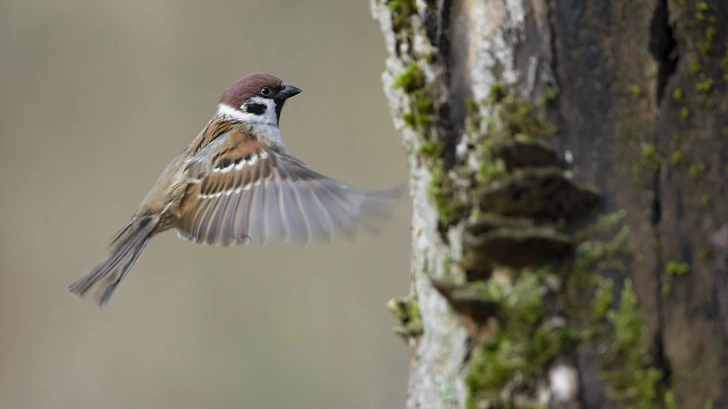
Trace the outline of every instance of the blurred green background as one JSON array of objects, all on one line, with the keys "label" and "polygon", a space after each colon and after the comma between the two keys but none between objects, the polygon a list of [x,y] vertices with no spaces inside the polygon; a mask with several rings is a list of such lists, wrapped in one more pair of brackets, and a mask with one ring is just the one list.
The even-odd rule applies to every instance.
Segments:
[{"label": "blurred green background", "polygon": [[388,298],[408,293],[409,213],[407,198],[398,205],[396,215],[379,236],[361,236],[355,243],[339,240],[329,245],[214,248],[197,246],[168,233],[155,238],[105,310],[67,295],[65,288],[103,258],[108,239],[130,216],[167,163],[193,139],[215,111],[217,100],[227,86],[249,72],[267,71],[305,90],[287,104],[282,122],[282,135],[290,151],[320,172],[363,187],[385,189],[407,179],[404,154],[392,125],[380,80],[385,52],[383,41],[365,0],[326,1],[52,0],[3,0],[0,4],[0,346],[0,408],[403,408],[408,360],[406,345],[389,331],[394,322],[385,307]]}]

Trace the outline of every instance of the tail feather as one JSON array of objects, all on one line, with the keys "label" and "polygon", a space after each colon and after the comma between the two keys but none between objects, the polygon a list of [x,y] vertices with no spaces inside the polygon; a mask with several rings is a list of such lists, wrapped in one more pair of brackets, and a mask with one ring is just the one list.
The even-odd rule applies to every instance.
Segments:
[{"label": "tail feather", "polygon": [[112,249],[106,258],[81,279],[68,286],[69,292],[82,297],[93,287],[98,283],[106,284],[103,292],[98,299],[99,307],[105,306],[122,280],[123,280],[138,258],[155,232],[157,222],[150,216],[133,217],[124,227],[122,227],[112,240]]}]

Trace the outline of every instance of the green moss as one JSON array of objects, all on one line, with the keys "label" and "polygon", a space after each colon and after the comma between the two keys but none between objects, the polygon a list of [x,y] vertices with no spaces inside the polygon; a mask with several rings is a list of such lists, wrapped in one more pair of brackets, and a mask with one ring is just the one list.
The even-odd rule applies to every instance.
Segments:
[{"label": "green moss", "polygon": [[728,137],[728,127],[723,127],[721,131],[721,132],[724,137]]},{"label": "green moss", "polygon": [[690,266],[686,263],[682,263],[675,261],[669,261],[666,265],[665,269],[666,273],[670,275],[679,276],[687,274],[690,270]]},{"label": "green moss", "polygon": [[402,117],[405,124],[413,128],[419,129],[422,134],[424,134],[426,129],[431,125],[433,116],[433,109],[431,100],[421,88],[410,93],[409,98],[409,112],[404,113]]},{"label": "green moss", "polygon": [[693,60],[691,64],[689,65],[688,70],[688,74],[692,76],[694,76],[698,74],[702,71],[703,67],[701,63],[697,60]]},{"label": "green moss", "polygon": [[709,98],[705,103],[706,110],[707,109],[713,109],[715,106],[715,102],[713,98]]},{"label": "green moss", "polygon": [[395,32],[402,30],[405,26],[407,17],[413,14],[416,10],[416,5],[414,0],[390,0],[386,2],[388,7],[391,10],[393,19],[392,23]]},{"label": "green moss", "polygon": [[410,93],[423,87],[425,79],[423,73],[416,62],[412,61],[393,81],[393,86],[396,88],[402,89],[406,92]]},{"label": "green moss", "polygon": [[607,311],[606,317],[613,327],[613,333],[615,345],[615,352],[628,352],[634,349],[641,341],[640,337],[642,332],[642,320],[639,311],[637,295],[633,290],[631,280],[626,279],[621,293],[619,309]]},{"label": "green moss", "polygon": [[670,163],[673,165],[677,165],[681,164],[685,162],[685,158],[683,154],[679,151],[674,151],[676,152],[673,152],[670,159]]},{"label": "green moss", "polygon": [[558,92],[558,88],[550,86],[546,86],[544,90],[544,97],[547,102],[555,101],[558,96],[559,90]]},{"label": "green moss", "polygon": [[705,165],[703,163],[699,163],[691,166],[689,170],[690,175],[693,179],[697,179],[701,177],[705,171],[706,169]]},{"label": "green moss", "polygon": [[688,119],[689,115],[689,111],[687,107],[682,107],[679,114],[681,120],[685,120]]},{"label": "green moss", "polygon": [[423,330],[419,307],[415,298],[411,297],[412,298],[396,298],[392,299],[388,302],[387,307],[398,320],[400,324],[392,329],[393,331],[399,335],[407,338],[416,337],[422,334]]},{"label": "green moss", "polygon": [[431,169],[431,181],[428,187],[428,193],[435,203],[436,208],[439,214],[441,225],[447,226],[455,222],[460,212],[453,200],[451,194],[450,181],[441,159],[436,159]]},{"label": "green moss", "polygon": [[672,288],[670,284],[668,283],[663,283],[661,287],[661,295],[666,297],[667,295],[668,297],[671,293]]},{"label": "green moss", "polygon": [[[575,239],[583,245],[587,248],[591,248],[589,239],[603,232],[613,228],[619,224],[626,217],[627,213],[625,209],[623,209],[604,215],[599,215],[596,222],[576,234]],[[587,265],[596,260],[590,259],[587,261]],[[599,252],[599,257],[605,253],[603,252]],[[587,255],[586,253],[581,256]]]},{"label": "green moss", "polygon": [[628,86],[629,91],[634,97],[638,97],[642,96],[642,90],[640,86],[638,85],[633,84]]},{"label": "green moss", "polygon": [[497,180],[501,180],[508,176],[508,172],[506,171],[505,166],[502,160],[498,159],[492,160],[482,160],[479,167],[477,175],[478,182],[484,185],[489,184]]},{"label": "green moss", "polygon": [[[491,113],[489,117],[483,117],[475,106],[469,109],[470,114],[466,121],[466,132],[473,134],[473,140],[483,143],[507,139],[519,134],[524,134],[532,137],[553,135],[557,131],[557,127],[546,119],[543,113],[545,104],[543,100],[536,103],[517,97],[513,91],[508,90],[502,82],[494,82],[491,86],[488,98],[483,102]],[[545,90],[546,98],[556,97],[557,89],[553,88]],[[484,154],[489,149],[483,149]]]},{"label": "green moss", "polygon": [[537,328],[526,351],[526,357],[529,363],[541,368],[552,358],[558,354],[567,351],[571,351],[575,349],[579,336],[571,328],[567,327],[555,326],[549,323],[545,323]]},{"label": "green moss", "polygon": [[488,138],[482,142],[481,147],[483,153],[478,170],[476,174],[476,179],[480,185],[487,185],[495,181],[503,179],[508,176],[504,163],[501,159],[495,158],[491,155],[490,148],[494,139]]},{"label": "green moss", "polygon": [[672,95],[673,99],[674,99],[677,101],[681,101],[683,98],[683,92],[681,88],[677,88],[673,91]]},{"label": "green moss", "polygon": [[433,108],[432,101],[425,89],[425,77],[417,62],[413,61],[401,71],[394,79],[392,84],[393,88],[402,90],[408,94],[408,111],[402,114],[402,119],[407,126],[418,129],[422,135],[431,124],[433,116]]},{"label": "green moss", "polygon": [[705,36],[708,41],[712,41],[714,40],[717,33],[717,31],[715,27],[711,26],[705,30]]},{"label": "green moss", "polygon": [[606,355],[607,366],[602,375],[609,383],[608,394],[620,407],[642,409],[665,407],[665,401],[671,391],[663,387],[663,374],[661,370],[651,366],[651,361],[649,353],[649,343],[644,334],[642,314],[638,304],[637,296],[633,289],[631,280],[626,279],[621,293],[619,309],[608,311],[606,316],[612,328],[607,334],[608,342],[608,351]]},{"label": "green moss", "polygon": [[702,11],[704,12],[709,10],[709,8],[706,1],[701,1],[697,3],[696,7],[698,11]]},{"label": "green moss", "polygon": [[470,283],[470,288],[483,296],[483,298],[500,302],[505,296],[504,290],[496,281],[492,280],[488,280],[486,281],[477,281]]},{"label": "green moss", "polygon": [[522,355],[522,351],[508,337],[504,331],[500,331],[494,338],[483,343],[480,347],[475,350],[471,360],[471,364],[469,373],[466,377],[466,383],[470,391],[475,392],[474,395],[482,391],[497,390],[512,378],[513,378],[516,372],[526,367],[527,363]]},{"label": "green moss", "polygon": [[562,298],[570,319],[580,325],[581,341],[602,349],[601,374],[604,380],[612,406],[617,408],[648,409],[664,407],[670,389],[664,386],[663,374],[651,361],[650,349],[651,341],[645,337],[643,316],[630,279],[624,280],[617,307],[613,307],[613,295],[618,280],[604,277],[605,273],[613,276],[615,267],[623,257],[629,257],[625,244],[629,231],[625,226],[610,240],[595,240],[594,236],[603,236],[623,219],[610,214],[610,223],[603,223],[604,229],[590,227],[586,229],[590,234],[577,233],[582,241],[576,250],[573,270],[565,285]]},{"label": "green moss", "polygon": [[542,375],[545,364],[558,354],[573,350],[578,337],[570,328],[543,321],[545,313],[542,297],[544,290],[541,274],[525,274],[518,277],[511,291],[502,288],[494,292],[492,286],[501,287],[492,280],[485,290],[501,305],[502,312],[500,320],[503,325],[484,342],[473,350],[466,382],[468,389],[468,399],[466,407],[477,407],[476,402],[488,401],[491,407],[509,406],[511,402],[501,394],[501,389],[506,385],[515,388],[521,388],[531,383],[533,379]]},{"label": "green moss", "polygon": [[706,194],[702,194],[700,200],[700,205],[704,207],[710,204],[710,196]]},{"label": "green moss", "polygon": [[515,97],[512,93],[503,97],[498,112],[499,119],[503,121],[506,127],[506,132],[511,136],[521,133],[533,136],[547,136],[555,134],[557,127],[547,121],[543,115],[532,102]]},{"label": "green moss", "polygon": [[708,78],[704,80],[697,82],[695,85],[696,90],[700,92],[707,92],[711,91],[714,84],[714,82],[712,78]]},{"label": "green moss", "polygon": [[600,276],[594,276],[596,286],[592,308],[592,314],[599,319],[603,319],[608,311],[613,299],[613,280]]},{"label": "green moss", "polygon": [[655,170],[659,168],[661,163],[661,158],[657,153],[653,144],[643,143],[641,147],[641,163]]},{"label": "green moss", "polygon": [[609,242],[588,240],[583,241],[576,249],[576,260],[574,264],[574,269],[583,272],[590,272],[597,266],[610,270],[626,271],[626,266],[617,257],[623,249],[623,244],[629,232],[629,226],[623,226],[619,233]]},{"label": "green moss", "polygon": [[417,91],[413,94],[414,96],[414,106],[415,110],[419,115],[420,119],[418,123],[425,124],[429,124],[431,121],[432,103],[431,99],[427,97],[423,94],[418,93],[422,91]]},{"label": "green moss", "polygon": [[[713,42],[717,33],[717,31],[715,27],[711,25],[704,32],[705,36],[705,40],[697,42],[697,46],[700,51],[707,54],[712,48]],[[699,7],[696,16],[702,16],[702,19],[699,17],[699,19],[703,20],[705,19],[705,11],[709,10],[706,8],[704,9]],[[715,18],[711,16],[709,21],[714,22]],[[705,4],[704,2],[701,4]]]},{"label": "green moss", "polygon": [[496,103],[501,101],[506,95],[504,87],[501,82],[496,81],[492,84],[490,89],[490,93],[488,97],[490,101]]},{"label": "green moss", "polygon": [[477,102],[471,98],[467,98],[466,101],[466,108],[469,115],[474,115],[479,113],[479,106]]},{"label": "green moss", "polygon": [[701,248],[699,251],[699,257],[702,259],[708,259],[712,256],[712,252],[711,249],[707,248]]},{"label": "green moss", "polygon": [[543,307],[542,298],[543,289],[540,278],[535,274],[526,274],[517,278],[516,283],[510,293],[500,301],[505,312],[508,311],[508,316],[506,328],[515,333],[523,333],[529,331],[543,316],[545,312]]},{"label": "green moss", "polygon": [[404,113],[402,117],[402,119],[405,123],[406,125],[410,127],[415,128],[418,124],[417,116],[413,113]]},{"label": "green moss", "polygon": [[707,41],[697,41],[697,46],[700,51],[705,54],[709,53],[712,47],[711,43]]},{"label": "green moss", "polygon": [[424,141],[420,147],[420,155],[425,157],[438,158],[442,151],[442,145],[437,142],[428,141]]}]

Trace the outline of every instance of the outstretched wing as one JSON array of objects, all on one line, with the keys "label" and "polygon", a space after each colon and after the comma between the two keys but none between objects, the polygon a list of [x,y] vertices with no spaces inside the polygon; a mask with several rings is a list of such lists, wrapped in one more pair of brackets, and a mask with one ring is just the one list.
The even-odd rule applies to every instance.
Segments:
[{"label": "outstretched wing", "polygon": [[[370,228],[376,227],[376,223],[389,215],[392,203],[403,192],[403,188],[381,191],[366,191],[326,177],[307,168],[305,164],[290,156],[275,152],[251,137],[241,137],[236,141],[227,143],[228,148],[212,160],[212,165],[189,168],[190,180],[197,181],[188,185],[180,204],[180,217],[176,225],[180,236],[194,242],[224,246],[246,243],[286,242],[306,244],[310,241],[329,241],[335,234],[342,233],[352,239],[360,225]],[[236,134],[227,138],[239,138]]]}]

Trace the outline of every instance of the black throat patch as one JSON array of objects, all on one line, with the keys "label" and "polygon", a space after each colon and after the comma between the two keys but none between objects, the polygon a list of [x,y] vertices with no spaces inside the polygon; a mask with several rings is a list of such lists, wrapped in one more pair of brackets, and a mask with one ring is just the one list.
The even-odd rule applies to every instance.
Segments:
[{"label": "black throat patch", "polygon": [[285,100],[277,100],[275,109],[276,111],[276,115],[277,123],[279,123],[283,106],[285,102]]}]

